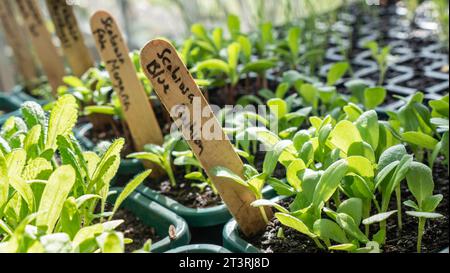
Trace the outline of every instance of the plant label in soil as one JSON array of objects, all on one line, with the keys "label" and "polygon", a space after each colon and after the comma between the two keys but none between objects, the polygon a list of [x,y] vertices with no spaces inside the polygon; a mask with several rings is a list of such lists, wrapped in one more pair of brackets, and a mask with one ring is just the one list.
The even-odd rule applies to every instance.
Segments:
[{"label": "plant label in soil", "polygon": [[17,0],[16,3],[19,9],[35,50],[37,56],[48,79],[49,84],[52,88],[53,94],[55,97],[57,94],[57,88],[63,84],[63,78],[65,75],[65,69],[63,59],[59,54],[56,47],[52,42],[50,33],[46,26],[45,21],[39,8],[35,0]]},{"label": "plant label in soil", "polygon": [[73,6],[69,5],[66,0],[46,0],[47,8],[50,14],[55,27],[56,33],[60,40],[62,48],[70,66],[75,76],[80,77],[90,68],[94,66],[94,62],[87,47],[86,47],[83,36],[79,28],[78,23],[73,10]]},{"label": "plant label in soil", "polygon": [[[243,233],[249,236],[256,234],[266,226],[259,210],[250,205],[255,199],[254,195],[245,187],[227,179],[212,176],[211,171],[214,167],[221,166],[229,169],[242,177],[243,173],[243,164],[224,132],[221,126],[199,88],[178,55],[175,48],[167,41],[160,39],[156,39],[149,42],[141,51],[141,64],[146,75],[151,81],[156,93],[165,107],[169,112],[198,159],[218,190],[223,200],[238,223]],[[209,134],[212,127],[215,135],[212,139]],[[183,115],[188,112],[188,117],[181,118],[179,114]],[[182,112],[176,110],[184,108]],[[200,116],[195,117],[200,111]]]},{"label": "plant label in soil", "polygon": [[36,67],[33,61],[33,57],[27,43],[26,38],[22,30],[23,30],[14,16],[14,11],[11,5],[11,0],[4,0],[0,2],[0,19],[3,26],[5,37],[8,43],[12,49],[16,60],[17,67],[20,72],[22,76],[26,86],[31,89],[38,78],[38,72]]},{"label": "plant label in soil", "polygon": [[137,75],[137,72],[129,56],[129,50],[113,17],[108,13],[104,11],[97,11],[91,18],[91,27],[96,43],[97,48],[109,74],[115,91],[120,99],[124,114],[128,125],[137,151],[143,151],[144,145],[149,143],[161,145],[163,142],[163,136],[148,96],[145,91]]}]

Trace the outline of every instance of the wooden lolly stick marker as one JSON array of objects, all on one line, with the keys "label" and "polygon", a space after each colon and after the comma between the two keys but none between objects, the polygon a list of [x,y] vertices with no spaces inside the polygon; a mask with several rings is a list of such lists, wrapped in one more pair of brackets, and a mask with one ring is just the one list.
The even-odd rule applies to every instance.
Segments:
[{"label": "wooden lolly stick marker", "polygon": [[63,78],[65,75],[65,69],[63,59],[58,53],[57,49],[53,43],[51,35],[45,24],[45,22],[41,12],[35,0],[17,0],[16,3],[30,35],[32,43],[36,52],[36,54],[48,79],[49,84],[52,88],[53,94],[56,98],[57,92],[57,88],[63,84]]},{"label": "wooden lolly stick marker", "polygon": [[[199,88],[178,55],[176,49],[167,41],[160,39],[156,39],[149,42],[141,51],[141,64],[146,75],[152,83],[156,93],[177,124],[182,130],[183,135],[208,175],[212,180],[228,208],[238,223],[243,233],[248,236],[252,236],[263,230],[266,224],[258,208],[254,208],[250,205],[255,199],[253,193],[245,187],[226,178],[216,177],[211,174],[212,168],[219,166],[224,167],[243,177],[243,164],[224,132],[221,126]],[[175,110],[181,106],[187,108],[191,116],[189,121],[180,120]],[[213,140],[205,136],[205,127],[215,128],[218,137]],[[193,133],[193,127],[199,128],[201,133],[197,134]],[[271,219],[271,211],[266,209],[267,216]],[[200,112],[198,119],[191,117],[197,115],[194,111]]]},{"label": "wooden lolly stick marker", "polygon": [[82,76],[88,69],[94,66],[94,61],[87,47],[86,47],[84,39],[79,27],[77,19],[74,13],[73,6],[69,5],[66,0],[46,0],[47,7],[55,27],[56,33],[60,40],[62,48],[74,75],[78,77]]},{"label": "wooden lolly stick marker", "polygon": [[14,16],[14,11],[11,5],[10,0],[0,0],[0,17],[6,39],[13,51],[18,69],[23,78],[25,84],[29,89],[33,88],[33,83],[37,82],[38,76],[38,72],[36,67],[33,61],[33,57],[27,43],[26,38],[23,32],[23,28],[19,24]]},{"label": "wooden lolly stick marker", "polygon": [[96,43],[97,48],[109,74],[115,91],[120,99],[126,120],[130,130],[137,151],[143,151],[144,145],[150,143],[160,145],[163,143],[163,136],[150,101],[137,75],[136,69],[129,56],[129,50],[113,17],[107,11],[97,11],[91,18],[91,27]]}]

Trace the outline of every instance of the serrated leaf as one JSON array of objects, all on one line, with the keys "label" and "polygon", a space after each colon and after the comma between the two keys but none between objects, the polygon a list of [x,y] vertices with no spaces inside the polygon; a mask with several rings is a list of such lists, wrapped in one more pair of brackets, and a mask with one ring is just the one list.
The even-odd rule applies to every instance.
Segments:
[{"label": "serrated leaf", "polygon": [[[153,170],[148,170],[141,173],[136,176],[128,183],[127,184],[117,198],[115,202],[114,207],[112,213],[114,214],[120,206],[131,193],[149,176],[152,171]],[[112,215],[111,214],[110,221],[112,217]]]},{"label": "serrated leaf", "polygon": [[53,169],[53,167],[51,163],[47,160],[43,158],[37,157],[37,158],[30,160],[25,167],[23,171],[22,176],[26,181],[31,180],[39,179],[41,174],[46,173],[50,174]]},{"label": "serrated leaf", "polygon": [[49,120],[47,140],[45,145],[46,149],[56,149],[56,144],[57,136],[62,135],[64,136],[72,132],[72,129],[76,123],[78,115],[78,106],[75,98],[71,95],[64,95],[58,99],[51,112]]},{"label": "serrated leaf", "polygon": [[36,221],[37,227],[45,227],[45,231],[48,233],[52,232],[57,221],[58,220],[65,201],[71,190],[75,182],[75,172],[72,167],[67,165],[57,168],[50,177],[42,195],[38,211],[38,215]]}]

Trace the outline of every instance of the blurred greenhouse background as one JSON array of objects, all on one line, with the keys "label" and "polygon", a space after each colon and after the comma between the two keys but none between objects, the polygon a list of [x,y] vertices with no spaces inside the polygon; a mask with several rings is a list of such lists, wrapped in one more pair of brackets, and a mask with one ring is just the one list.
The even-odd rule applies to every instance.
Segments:
[{"label": "blurred greenhouse background", "polygon": [[[312,16],[326,13],[330,21],[321,23],[333,23],[334,11],[343,5],[358,1],[366,2],[368,9],[372,5],[377,5],[390,0],[104,0],[100,1],[78,0],[66,0],[72,5],[76,6],[75,11],[88,45],[94,55],[98,59],[89,26],[89,17],[95,10],[102,9],[107,10],[114,15],[123,31],[131,50],[140,49],[150,38],[165,37],[176,41],[188,37],[191,26],[195,23],[201,23],[208,27],[225,26],[228,14],[237,14],[241,20],[241,26],[244,31],[250,31],[258,26],[261,22],[270,21],[275,25],[294,24],[300,20]],[[8,90],[15,85],[16,73],[11,69],[3,69],[12,66],[12,51],[7,44],[1,31],[0,34],[0,89]],[[45,0],[39,0],[40,6],[45,15],[49,29],[53,32],[53,27],[45,5]],[[407,0],[405,5],[417,6],[421,0]],[[57,46],[59,42],[55,35],[54,42]],[[435,2],[445,2],[448,0],[435,0]],[[446,28],[448,28],[448,18]]]}]

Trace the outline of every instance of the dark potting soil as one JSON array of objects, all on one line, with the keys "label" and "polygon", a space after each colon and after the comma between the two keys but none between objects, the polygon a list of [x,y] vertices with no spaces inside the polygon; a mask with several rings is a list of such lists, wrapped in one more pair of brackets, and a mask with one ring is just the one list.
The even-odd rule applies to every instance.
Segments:
[{"label": "dark potting soil", "polygon": [[[133,239],[133,242],[125,245],[125,252],[129,253],[137,250],[141,249],[146,242],[150,239],[154,243],[162,239],[156,234],[156,230],[154,228],[144,224],[141,220],[130,211],[124,208],[119,208],[113,216],[113,220],[123,220],[124,222],[116,228],[116,231],[122,232],[125,238]],[[113,207],[110,203],[106,203],[105,211],[112,211]],[[100,207],[98,205],[96,210],[97,214],[100,210]]]},{"label": "dark potting soil", "polygon": [[204,208],[217,206],[223,203],[219,195],[214,192],[210,186],[207,186],[202,190],[194,185],[196,182],[184,178],[185,173],[182,171],[175,170],[175,178],[177,182],[173,187],[167,177],[159,181],[151,180],[146,180],[143,184],[162,194],[175,200],[185,206],[191,208]]},{"label": "dark potting soil", "polygon": [[[443,199],[435,211],[445,216],[437,219],[430,219],[426,221],[426,226],[422,241],[422,252],[438,252],[449,246],[449,177],[447,167],[444,165],[442,157],[435,164],[433,170],[433,175],[435,186],[434,194],[443,194]],[[418,218],[406,215],[405,210],[410,210],[402,205],[402,214],[403,228],[401,232],[398,232],[397,216],[390,217],[387,222],[387,238],[386,243],[383,247],[386,252],[416,252],[417,231],[418,223]],[[407,183],[402,183],[402,201],[411,200],[415,200],[407,187]],[[395,198],[392,198],[390,205],[392,209],[396,209]]]},{"label": "dark potting soil", "polygon": [[[426,252],[430,253],[439,252],[449,246],[449,177],[447,168],[441,157],[435,164],[433,171],[433,176],[435,184],[434,194],[443,194],[443,199],[435,211],[445,216],[437,219],[427,220],[425,230],[422,241],[422,252]],[[264,252],[269,253],[311,253],[324,252],[324,250],[319,249],[314,242],[307,236],[300,233],[293,229],[284,226],[274,217],[266,227],[264,233],[247,239],[242,233],[240,236]],[[382,251],[388,253],[392,252],[409,253],[416,252],[417,232],[418,222],[417,218],[406,215],[404,206],[402,206],[402,212],[403,228],[401,232],[398,232],[397,219],[395,215],[389,218],[387,222],[387,231],[386,244],[382,246]],[[406,182],[402,182],[402,201],[415,200],[407,188]],[[283,207],[287,208],[292,201],[292,198],[287,198],[279,202]],[[394,196],[390,205],[390,210],[396,209],[396,201]],[[276,235],[282,226],[285,238],[280,238]],[[371,236],[378,230],[377,225],[371,225]]]},{"label": "dark potting soil", "polygon": [[116,230],[124,233],[125,238],[129,238],[133,240],[133,242],[129,244],[125,245],[125,251],[128,253],[141,249],[146,242],[150,239],[154,243],[160,240],[160,237],[156,234],[156,230],[152,227],[150,227],[141,222],[142,221],[129,211],[125,209],[119,209],[116,213],[113,218],[118,219],[124,220],[124,224],[123,222]]}]

